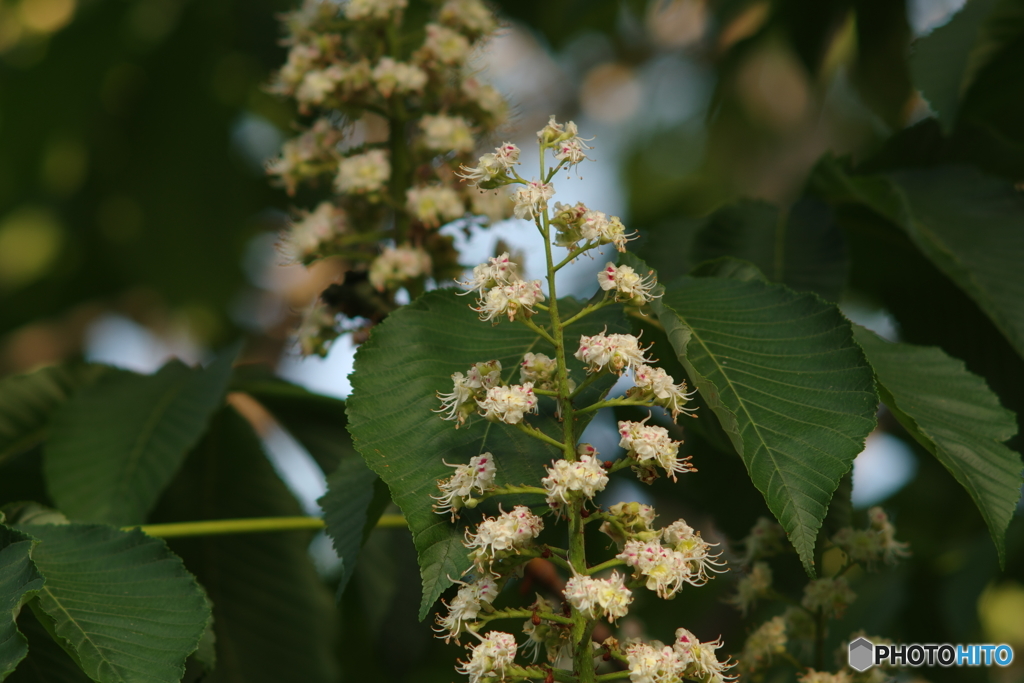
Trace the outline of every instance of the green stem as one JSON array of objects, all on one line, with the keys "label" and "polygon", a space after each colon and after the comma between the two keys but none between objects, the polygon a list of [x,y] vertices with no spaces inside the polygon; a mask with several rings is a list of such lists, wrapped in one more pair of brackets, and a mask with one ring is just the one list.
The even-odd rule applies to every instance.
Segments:
[{"label": "green stem", "polygon": [[596,676],[595,680],[599,682],[603,681],[618,680],[616,679],[628,678],[630,674],[630,670],[623,670],[600,675]]},{"label": "green stem", "polygon": [[527,318],[522,321],[525,325],[554,346],[557,346],[555,338],[545,330],[531,320]]},{"label": "green stem", "polygon": [[649,401],[641,401],[625,398],[621,399],[611,399],[597,402],[589,406],[575,410],[577,414],[584,414],[608,407],[627,406],[652,407],[654,405]]},{"label": "green stem", "polygon": [[589,568],[586,573],[592,575],[613,567],[626,565],[624,561],[617,558],[612,559]]},{"label": "green stem", "polygon": [[583,380],[569,396],[570,400],[575,399],[582,391],[588,387],[595,381],[605,374],[603,371],[598,371],[590,374]]},{"label": "green stem", "polygon": [[597,304],[586,306],[578,313],[563,322],[563,326],[568,326],[576,322],[586,316],[611,304],[616,303],[613,297],[607,297]]},{"label": "green stem", "polygon": [[589,241],[584,246],[574,249],[560,262],[553,269],[557,271],[569,264],[577,257],[587,251],[599,245],[597,244]]},{"label": "green stem", "polygon": [[[129,526],[121,528],[125,530],[136,528],[151,536],[161,538],[201,536],[242,533],[251,533],[324,528],[325,524],[323,518],[306,516],[293,516],[289,517],[273,517],[217,520]],[[382,528],[408,526],[405,518],[400,515],[383,515],[376,525]]]},{"label": "green stem", "polygon": [[537,429],[523,422],[520,422],[516,424],[517,429],[534,438],[556,447],[560,450],[564,450],[564,444],[556,440]]},{"label": "green stem", "polygon": [[[567,625],[571,625],[572,621],[570,618],[548,612],[537,612],[527,609],[503,609],[482,617],[478,619],[474,622],[474,626],[478,625],[482,626],[493,620],[508,619],[530,619],[535,615],[542,619],[556,623]],[[476,628],[472,630],[478,631],[480,629]]]}]

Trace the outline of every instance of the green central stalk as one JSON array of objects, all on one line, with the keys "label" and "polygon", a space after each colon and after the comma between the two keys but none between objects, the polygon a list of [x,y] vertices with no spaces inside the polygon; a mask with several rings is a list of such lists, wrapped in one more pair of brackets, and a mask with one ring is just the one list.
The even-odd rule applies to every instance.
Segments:
[{"label": "green central stalk", "polygon": [[[549,211],[545,204],[539,226],[545,242],[551,334],[556,353],[557,371],[557,399],[563,427],[563,451],[565,459],[571,462],[577,460],[575,423],[576,413],[571,398],[572,392],[569,384],[563,324],[559,315],[555,277],[558,268],[553,260]],[[574,669],[578,683],[594,683],[595,679],[593,656],[591,651],[590,636],[595,623],[573,607],[571,614],[573,624],[571,629]],[[568,562],[576,575],[587,575],[587,566],[582,512],[583,502],[576,500],[566,508],[569,530]],[[548,146],[540,145],[540,179],[546,178],[545,154]]]}]

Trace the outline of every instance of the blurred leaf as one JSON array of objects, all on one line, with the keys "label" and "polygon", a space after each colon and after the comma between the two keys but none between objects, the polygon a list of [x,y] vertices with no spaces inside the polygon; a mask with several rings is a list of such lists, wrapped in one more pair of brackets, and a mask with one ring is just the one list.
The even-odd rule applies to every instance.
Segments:
[{"label": "blurred leaf", "polygon": [[1002,444],[1018,432],[1014,414],[1001,406],[998,399],[981,378],[967,371],[962,362],[943,353],[940,349],[887,342],[868,330],[855,325],[853,334],[872,364],[883,401],[915,440],[935,456],[969,493],[985,519],[1002,564],[1005,560],[1004,536],[1020,496],[1022,477],[1021,456]]},{"label": "blurred leaf", "polygon": [[857,42],[855,60],[852,71],[852,79],[865,102],[893,129],[897,130],[905,126],[906,104],[913,93],[907,61],[907,48],[911,34],[907,18],[907,2],[896,0],[854,0]]},{"label": "blurred leaf", "polygon": [[[465,299],[451,290],[440,290],[425,295],[387,318],[356,353],[352,395],[348,398],[349,426],[356,446],[370,467],[386,482],[407,520],[418,551],[424,591],[419,617],[423,620],[439,595],[470,566],[461,529],[431,509],[439,480],[451,476],[452,470],[443,461],[458,465],[483,452],[494,454],[499,485],[538,481],[543,475],[543,466],[557,455],[557,450],[508,425],[487,422],[480,416],[471,416],[460,430],[434,412],[440,406],[436,393],[451,391],[453,372],[466,372],[473,363],[497,359],[503,363],[503,379],[516,382],[522,355],[530,350],[554,355],[554,350],[525,326],[509,324],[490,325],[480,321]],[[607,326],[612,333],[621,325],[619,313],[608,307],[569,327],[565,335],[570,344],[581,334],[596,334]],[[557,439],[563,429],[552,415],[543,414],[528,421]],[[609,377],[596,382],[581,398],[582,403],[609,389],[614,379]],[[559,300],[560,309],[566,317],[581,308],[581,303],[572,299]],[[569,365],[577,383],[584,379],[582,364],[570,358]],[[577,423],[580,434],[590,419],[589,413]],[[535,322],[544,324],[545,315],[536,315]]]},{"label": "blurred leaf", "polygon": [[916,42],[910,59],[911,73],[914,83],[928,101],[948,133],[953,127],[961,95],[967,85],[968,67],[971,51],[979,37],[981,29],[998,0],[971,0],[947,22]]},{"label": "blurred leaf", "polygon": [[0,464],[13,455],[42,441],[51,416],[76,390],[97,380],[108,373],[120,372],[106,366],[72,362],[65,364],[46,367],[31,373],[7,377],[0,380]]},{"label": "blurred leaf", "polygon": [[777,206],[754,200],[743,200],[720,209],[713,214],[695,239],[692,259],[698,262],[728,255],[755,264],[770,281],[785,284],[797,291],[812,291],[828,301],[838,301],[844,287],[848,265],[844,239],[826,204],[813,198],[803,198],[788,212],[781,212]]},{"label": "blurred leaf", "polygon": [[195,580],[162,541],[148,537],[139,530],[123,531],[104,525],[72,524],[64,525],[25,525],[20,529],[39,540],[31,555],[45,582],[37,598],[49,630],[60,638],[61,645],[71,652],[91,678],[102,683],[178,682],[183,674],[186,657],[196,649],[210,615],[210,606]]},{"label": "blurred leaf", "polygon": [[898,171],[876,176],[848,176],[834,164],[818,167],[818,185],[835,200],[859,202],[901,227],[921,251],[944,273],[978,304],[1020,354],[1024,356],[1024,309],[1019,305],[1024,298],[1024,273],[1019,266],[1024,260],[1024,201],[1007,182],[985,176],[972,168],[951,166]]},{"label": "blurred leaf", "polygon": [[[685,277],[671,283],[653,307],[690,379],[718,418],[770,508],[786,530],[808,573],[813,574],[815,539],[833,495],[874,426],[877,401],[870,368],[853,339],[849,324],[836,308],[809,294],[797,294],[783,287],[756,280],[741,281],[724,277]],[[627,257],[639,271],[644,265],[634,258]]]},{"label": "blurred leaf", "polygon": [[[294,680],[312,683],[325,683],[337,679],[334,657],[335,620],[330,594],[316,572],[308,554],[309,532],[277,532],[173,539],[170,544],[200,581],[212,601],[217,667],[205,680],[210,683],[233,682],[256,683]],[[250,425],[229,406],[217,413],[202,441],[192,452],[154,510],[153,521],[176,522],[274,516],[302,515],[300,506],[273,469]]]},{"label": "blurred leaf", "polygon": [[328,491],[318,502],[323,507],[327,533],[332,539],[334,549],[342,560],[342,574],[336,595],[339,601],[356,567],[360,549],[390,500],[387,488],[382,481],[357,454],[344,459],[327,479]]},{"label": "blurred leaf", "polygon": [[30,556],[32,548],[36,541],[29,536],[5,526],[0,526],[0,615],[4,616],[0,624],[0,680],[4,680],[18,665],[24,658],[28,651],[26,638],[17,628],[16,621],[22,606],[43,587],[43,578],[36,568]]},{"label": "blurred leaf", "polygon": [[267,368],[260,366],[244,366],[236,369],[231,388],[249,394],[268,410],[293,437],[300,442],[316,461],[325,474],[333,472],[341,461],[350,456],[357,456],[346,428],[345,402],[339,399],[314,393],[271,374]]},{"label": "blurred leaf", "polygon": [[18,619],[18,626],[27,639],[29,648],[28,656],[22,661],[15,672],[6,679],[8,683],[87,683],[91,681],[67,652],[55,641],[36,617],[33,609],[23,609]]},{"label": "blurred leaf", "polygon": [[201,437],[213,412],[222,404],[233,361],[240,347],[236,346],[221,354],[207,369],[192,369],[177,361],[171,361],[153,376],[121,375],[85,388],[68,401],[54,417],[51,435],[46,445],[44,466],[49,490],[58,507],[73,520],[99,521],[122,525],[143,522],[165,486],[169,483],[189,450]]}]

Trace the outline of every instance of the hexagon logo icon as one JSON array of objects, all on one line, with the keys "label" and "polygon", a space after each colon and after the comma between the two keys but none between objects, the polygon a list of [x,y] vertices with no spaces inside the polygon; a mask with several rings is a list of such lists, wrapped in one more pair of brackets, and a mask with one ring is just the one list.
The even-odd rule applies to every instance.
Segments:
[{"label": "hexagon logo icon", "polygon": [[861,673],[873,665],[873,653],[874,647],[872,643],[863,637],[861,637],[849,643],[848,663],[850,667]]}]

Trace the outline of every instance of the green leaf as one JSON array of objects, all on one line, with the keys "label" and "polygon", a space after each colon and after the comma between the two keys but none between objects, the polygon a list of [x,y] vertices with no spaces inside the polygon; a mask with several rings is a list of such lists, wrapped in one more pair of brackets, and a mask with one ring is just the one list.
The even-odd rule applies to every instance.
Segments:
[{"label": "green leaf", "polygon": [[106,366],[75,362],[47,367],[28,374],[11,376],[0,380],[0,462],[36,444],[42,440],[52,414],[78,389],[95,381],[107,373],[120,372]]},{"label": "green leaf", "polygon": [[44,469],[49,491],[58,508],[72,519],[123,525],[143,522],[162,491],[173,477],[188,451],[201,437],[213,412],[222,404],[233,361],[238,351],[236,347],[220,355],[207,369],[193,369],[173,360],[152,376],[121,375],[85,388],[68,401],[53,418],[50,437],[45,446]]},{"label": "green leaf", "polygon": [[273,375],[263,366],[245,366],[236,369],[232,384],[232,390],[242,391],[250,395],[272,414],[275,419],[306,449],[326,474],[332,473],[343,459],[350,456],[358,457],[346,428],[345,402],[339,399],[314,393]]},{"label": "green leaf", "polygon": [[663,297],[654,301],[652,305],[689,377],[718,419],[743,460],[753,482],[787,532],[809,574],[812,570],[815,538],[835,490],[874,427],[877,402],[871,371],[853,337],[848,323],[835,307],[810,294],[798,294],[784,287],[756,280],[684,277],[668,286]]},{"label": "green leaf", "polygon": [[786,212],[769,203],[752,200],[743,200],[720,209],[713,214],[696,238],[693,249],[693,259],[698,262],[728,256],[748,261],[756,265],[770,281],[785,284],[797,291],[812,291],[831,301],[838,301],[845,284],[848,265],[843,237],[826,204],[811,198],[804,198]]},{"label": "green leaf", "polygon": [[327,479],[328,491],[318,502],[324,511],[327,534],[331,537],[335,551],[342,560],[342,574],[337,591],[338,601],[355,570],[360,549],[390,500],[387,489],[380,478],[365,463],[357,454],[344,459]]},{"label": "green leaf", "polygon": [[[557,450],[509,426],[472,416],[460,430],[434,412],[440,405],[435,393],[451,391],[453,372],[466,372],[472,363],[500,359],[504,378],[518,381],[518,365],[524,353],[531,351],[554,355],[553,348],[524,326],[505,322],[494,326],[481,322],[465,300],[451,289],[429,293],[388,317],[357,352],[352,380],[353,391],[348,400],[349,428],[356,446],[368,464],[389,486],[393,497],[406,516],[418,553],[424,588],[420,616],[423,620],[438,596],[469,566],[462,530],[431,508],[439,479],[449,477],[452,471],[442,460],[458,465],[485,451],[494,454],[499,485],[537,482],[543,475],[543,466],[556,456]],[[607,308],[571,326],[565,333],[570,347],[581,334],[596,334],[606,326],[613,332],[621,328],[621,319],[615,309]],[[562,427],[551,415],[532,418],[528,421],[558,439]],[[609,377],[592,385],[583,399],[592,399],[609,388],[614,378]],[[581,309],[582,303],[567,298],[558,302],[565,317]],[[578,382],[583,380],[582,364],[570,359],[570,368]],[[546,316],[538,315],[533,319],[543,325]],[[589,417],[577,423],[581,432]]]},{"label": "green leaf", "polygon": [[[39,610],[38,601],[33,601],[28,604],[33,609],[23,609],[18,619],[18,627],[28,640],[28,655],[7,679],[7,683],[88,683],[92,680],[84,673],[75,661],[54,639],[35,615],[35,610]],[[48,619],[44,613],[43,619]]]},{"label": "green leaf", "polygon": [[875,176],[848,176],[833,164],[819,167],[819,186],[836,200],[862,203],[902,228],[921,251],[983,310],[1019,353],[1024,357],[1024,308],[1019,304],[1024,298],[1024,271],[1019,267],[1024,261],[1024,202],[1010,183],[983,175],[973,168],[952,166],[916,169]]},{"label": "green leaf", "polygon": [[968,85],[968,68],[971,52],[977,41],[983,24],[999,0],[971,0],[949,21],[916,42],[910,60],[912,81],[928,101],[947,132],[951,130],[956,116],[961,94]]},{"label": "green leaf", "polygon": [[17,666],[28,652],[26,637],[17,629],[16,621],[22,606],[42,588],[44,582],[42,576],[37,570],[30,556],[35,541],[31,537],[4,526],[0,526],[0,615],[4,615],[0,621],[0,680],[4,680]]},{"label": "green leaf", "polygon": [[210,615],[210,607],[202,591],[179,559],[169,551],[163,541],[148,537],[139,530],[123,531],[104,525],[71,524],[63,525],[27,525],[19,528],[39,541],[31,555],[45,582],[37,597],[41,611],[64,648],[68,650],[92,679],[104,683],[171,683],[180,680],[187,656],[196,649]]},{"label": "green leaf", "polygon": [[943,465],[968,492],[982,514],[996,547],[1002,565],[1005,560],[1005,534],[1021,494],[1022,456],[1002,444],[1018,432],[1014,414],[1001,406],[997,397],[980,377],[968,371],[962,362],[949,356],[939,348],[892,343],[859,326],[854,325],[855,338],[865,352],[873,367],[883,401],[909,433]]},{"label": "green leaf", "polygon": [[[336,612],[329,591],[314,568],[308,552],[309,531],[175,538],[169,544],[196,576],[213,602],[216,668],[204,681],[208,683],[275,683],[292,680],[307,683],[325,683],[336,680],[335,645]],[[216,414],[205,437],[188,458],[152,513],[154,522],[178,522],[255,517],[303,515],[301,507],[274,470],[250,425],[228,406]]]}]

